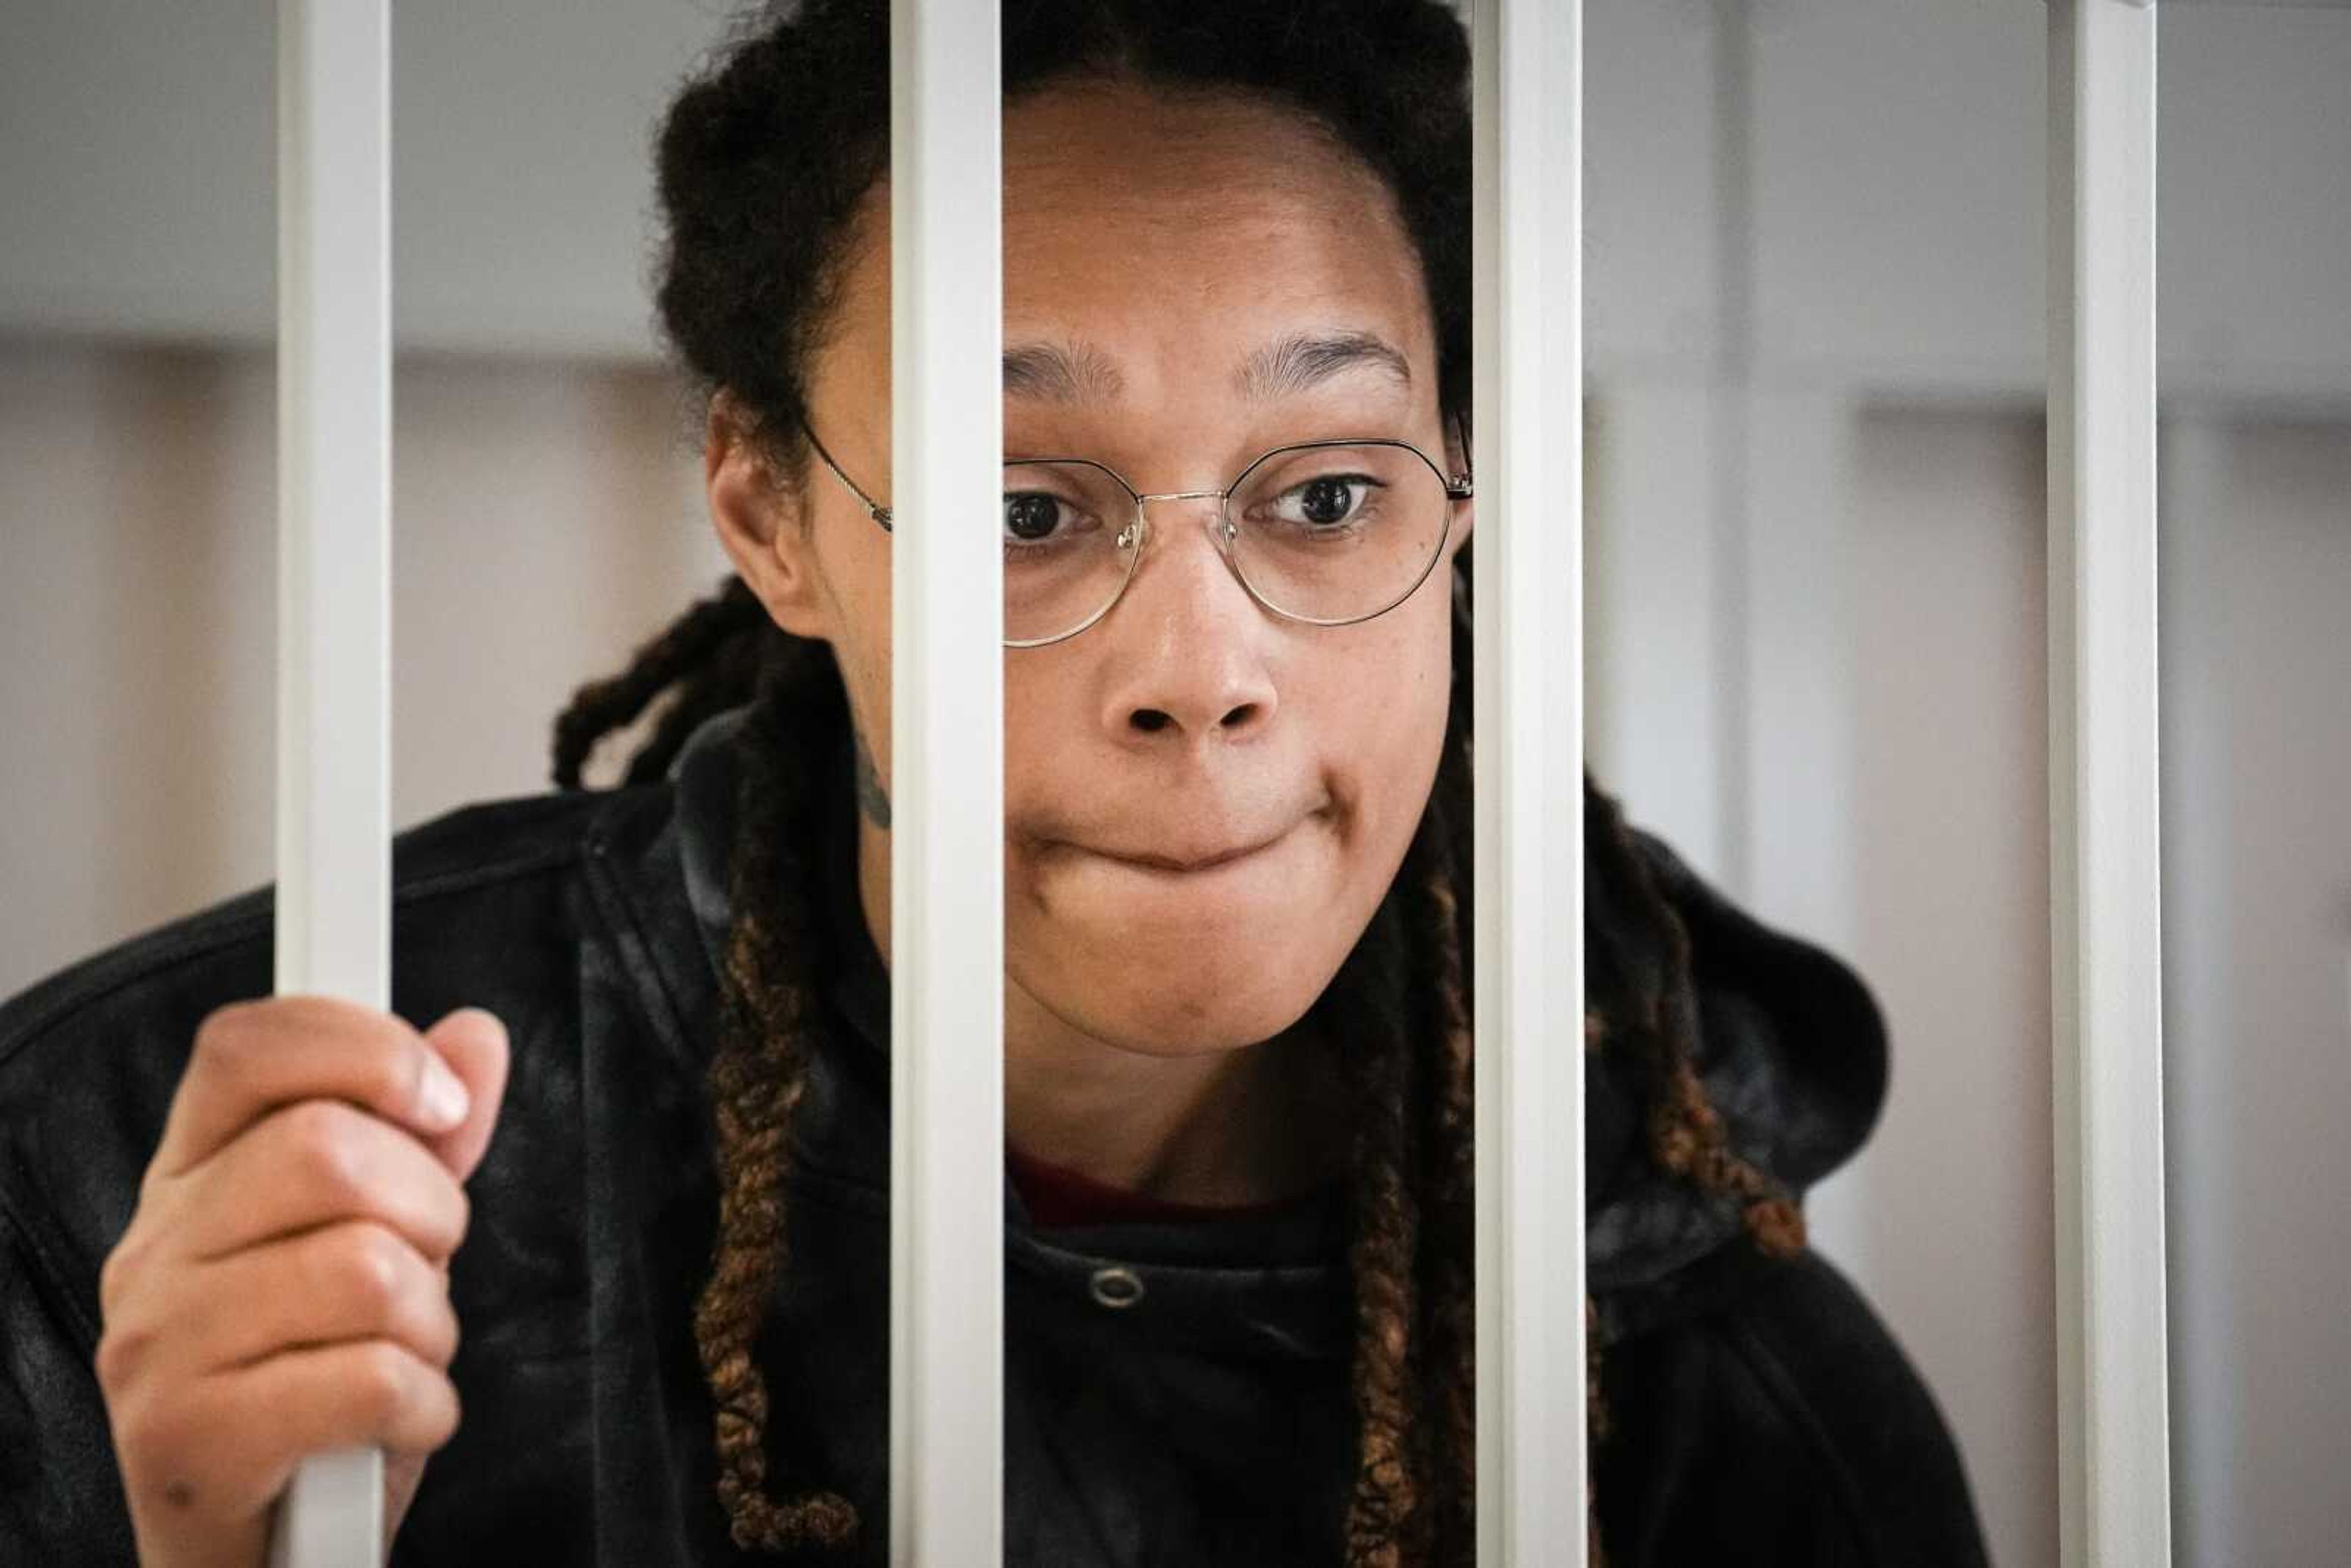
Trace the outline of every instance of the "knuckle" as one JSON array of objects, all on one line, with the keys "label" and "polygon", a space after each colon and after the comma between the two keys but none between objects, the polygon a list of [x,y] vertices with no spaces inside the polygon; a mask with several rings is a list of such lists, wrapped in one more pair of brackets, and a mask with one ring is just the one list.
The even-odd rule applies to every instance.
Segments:
[{"label": "knuckle", "polygon": [[148,1345],[149,1334],[121,1322],[110,1322],[101,1333],[94,1352],[94,1369],[103,1389],[124,1390],[132,1384]]},{"label": "knuckle", "polygon": [[403,1241],[384,1228],[371,1222],[361,1222],[344,1228],[338,1236],[337,1264],[343,1289],[360,1309],[365,1322],[373,1326],[389,1322],[399,1302],[406,1272]]},{"label": "knuckle", "polygon": [[391,1446],[404,1451],[429,1452],[443,1447],[455,1432],[461,1421],[461,1404],[454,1385],[442,1372],[434,1371],[418,1379],[414,1400],[399,1416],[388,1437]]},{"label": "knuckle", "polygon": [[371,1035],[358,1067],[363,1082],[363,1096],[368,1102],[396,1113],[418,1103],[424,1069],[422,1044],[381,1033]]},{"label": "knuckle", "polygon": [[470,1229],[472,1200],[463,1185],[452,1178],[445,1183],[451,1197],[450,1249],[453,1252],[463,1243]]},{"label": "knuckle", "polygon": [[195,1034],[193,1050],[200,1054],[214,1056],[233,1050],[247,1032],[255,1012],[261,1004],[253,999],[230,1001],[216,1007],[200,1020]]},{"label": "knuckle", "polygon": [[148,1466],[171,1458],[182,1441],[185,1428],[163,1401],[148,1396],[128,1396],[118,1402],[110,1411],[113,1437],[128,1461]]},{"label": "knuckle", "polygon": [[436,1404],[432,1429],[428,1437],[430,1446],[436,1448],[445,1444],[455,1434],[462,1421],[462,1401],[453,1383],[443,1377],[441,1381],[443,1393]]},{"label": "knuckle", "polygon": [[314,1183],[337,1198],[348,1201],[362,1196],[364,1181],[357,1134],[360,1113],[337,1102],[310,1099],[285,1112],[285,1132],[302,1178]]},{"label": "knuckle", "polygon": [[146,1233],[134,1227],[125,1234],[101,1263],[99,1279],[99,1296],[102,1326],[111,1326],[131,1311],[146,1289],[152,1244]]},{"label": "knuckle", "polygon": [[404,1208],[419,1253],[435,1260],[455,1255],[469,1222],[469,1203],[460,1184],[438,1166],[423,1173]]},{"label": "knuckle", "polygon": [[248,1000],[222,1005],[205,1017],[198,1026],[192,1049],[190,1071],[234,1086],[249,1081],[254,1069],[256,1031],[254,1015],[259,1004]]},{"label": "knuckle", "polygon": [[146,1402],[127,1396],[109,1397],[109,1415],[112,1438],[122,1458],[126,1470],[134,1469],[157,1452],[153,1420],[147,1411]]},{"label": "knuckle", "polygon": [[101,1318],[110,1318],[118,1312],[137,1270],[134,1234],[128,1232],[102,1261],[98,1280]]},{"label": "knuckle", "polygon": [[366,1342],[357,1350],[350,1386],[354,1401],[379,1429],[392,1422],[410,1396],[409,1355],[390,1340],[378,1339]]}]

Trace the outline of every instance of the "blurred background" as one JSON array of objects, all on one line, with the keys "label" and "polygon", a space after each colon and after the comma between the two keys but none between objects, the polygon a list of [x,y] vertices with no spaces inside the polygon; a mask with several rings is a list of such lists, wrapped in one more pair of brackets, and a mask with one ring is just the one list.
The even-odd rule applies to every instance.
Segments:
[{"label": "blurred background", "polygon": [[[1590,749],[1596,776],[1736,899],[1853,962],[1886,1009],[1896,1051],[1889,1104],[1866,1150],[1811,1202],[1819,1245],[1857,1279],[1929,1381],[1961,1441],[1997,1563],[2055,1563],[2044,605],[2045,8],[2034,0],[1587,0]],[[2159,237],[2168,1136],[2177,1561],[2197,1565],[2335,1563],[2351,1527],[2335,1453],[2351,1419],[2351,1254],[2336,1215],[2351,1173],[2351,10],[2165,0],[2161,14]],[[268,879],[272,841],[275,256],[272,7],[243,1],[14,0],[0,15],[0,717],[17,740],[0,768],[0,996],[106,943]],[[465,801],[545,789],[548,723],[577,683],[610,670],[722,572],[700,500],[695,419],[653,345],[647,287],[652,120],[728,17],[715,0],[581,8],[548,0],[403,0],[394,10],[395,818],[404,826]]]}]

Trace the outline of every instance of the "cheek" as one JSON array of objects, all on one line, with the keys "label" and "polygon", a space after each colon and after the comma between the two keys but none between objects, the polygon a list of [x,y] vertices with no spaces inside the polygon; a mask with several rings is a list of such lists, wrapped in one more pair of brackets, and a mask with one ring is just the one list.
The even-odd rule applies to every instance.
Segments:
[{"label": "cheek", "polygon": [[842,639],[832,644],[855,727],[873,761],[885,795],[893,793],[892,728],[893,716],[891,658],[886,642],[875,646]]},{"label": "cheek", "polygon": [[854,717],[887,792],[892,779],[893,673],[892,597],[887,556],[877,565],[861,559],[835,580],[836,625],[842,629],[832,643]]},{"label": "cheek", "polygon": [[[1448,645],[1415,623],[1378,650],[1366,650],[1350,670],[1376,669],[1382,673],[1374,683],[1353,673],[1327,695],[1331,712],[1343,716],[1330,739],[1328,754],[1342,770],[1341,785],[1353,798],[1351,872],[1364,900],[1360,915],[1365,922],[1401,864],[1424,810],[1439,764],[1448,716],[1450,676]],[[1378,700],[1365,701],[1366,689],[1376,689]]]},{"label": "cheek", "polygon": [[1071,758],[1095,756],[1091,747],[1073,743],[1088,732],[1086,667],[1080,641],[1037,649],[1008,651],[1003,660],[1005,803],[1008,821],[1023,821],[1031,803],[1056,805],[1066,801],[1072,793],[1117,787],[1116,778],[1068,777]]}]

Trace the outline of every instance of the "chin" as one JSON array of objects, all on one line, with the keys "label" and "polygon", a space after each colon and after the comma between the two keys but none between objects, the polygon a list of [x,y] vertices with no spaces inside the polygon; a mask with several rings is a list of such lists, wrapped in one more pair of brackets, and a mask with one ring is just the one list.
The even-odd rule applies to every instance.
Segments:
[{"label": "chin", "polygon": [[1026,987],[1040,1002],[1078,1030],[1125,1051],[1159,1057],[1192,1056],[1234,1051],[1264,1041],[1299,1021],[1328,981],[1318,966],[1304,975],[1298,967],[1311,956],[1270,952],[1260,946],[1235,943],[1183,950],[1157,947],[1126,964],[1055,966],[1049,983]]},{"label": "chin", "polygon": [[1241,1016],[1224,1009],[1194,1017],[1179,1017],[1166,1011],[1071,1015],[1071,1021],[1105,1043],[1139,1055],[1165,1058],[1183,1058],[1225,1054],[1262,1043],[1293,1024],[1305,1009]]},{"label": "chin", "polygon": [[1315,820],[1257,852],[1202,871],[1173,873],[1069,847],[1020,864],[1008,899],[1006,939],[1011,951],[1047,956],[1015,977],[1041,1003],[1076,1029],[1126,1049],[1163,1057],[1233,1050],[1271,1038],[1299,1020],[1327,984],[1354,937],[1338,941],[1335,930],[1353,900],[1335,839],[1325,824]]}]

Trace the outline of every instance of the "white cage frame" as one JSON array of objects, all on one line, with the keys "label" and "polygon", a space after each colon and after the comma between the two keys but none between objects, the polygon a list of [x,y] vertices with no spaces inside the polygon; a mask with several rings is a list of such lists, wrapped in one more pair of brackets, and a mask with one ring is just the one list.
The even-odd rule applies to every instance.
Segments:
[{"label": "white cage frame", "polygon": [[[1585,1563],[1583,841],[1583,776],[1582,0],[1472,0],[1476,387],[1482,508],[1476,558],[1477,875],[1478,1155],[1479,1531],[1480,1568]],[[2154,0],[2050,0],[2050,636],[2061,1538],[2067,1568],[2147,1568],[2169,1563],[2160,1063],[2154,423]],[[993,493],[1001,444],[994,382],[1001,318],[971,303],[1000,293],[998,25],[989,0],[893,0],[893,168],[895,491],[909,519],[894,537],[893,1124],[893,1185],[892,1561],[972,1568],[1002,1559],[1002,1063],[956,1048],[978,1020],[1001,1023],[1001,631],[969,586],[1001,571],[983,537],[921,528],[941,497]],[[382,1008],[389,999],[390,171],[389,0],[279,0],[279,991],[327,991]],[[355,1449],[306,1460],[280,1512],[271,1561],[301,1568],[376,1568],[383,1554],[381,1454]],[[1538,526],[1511,527],[1521,495],[1551,507]],[[952,761],[957,789],[931,789]]]}]

